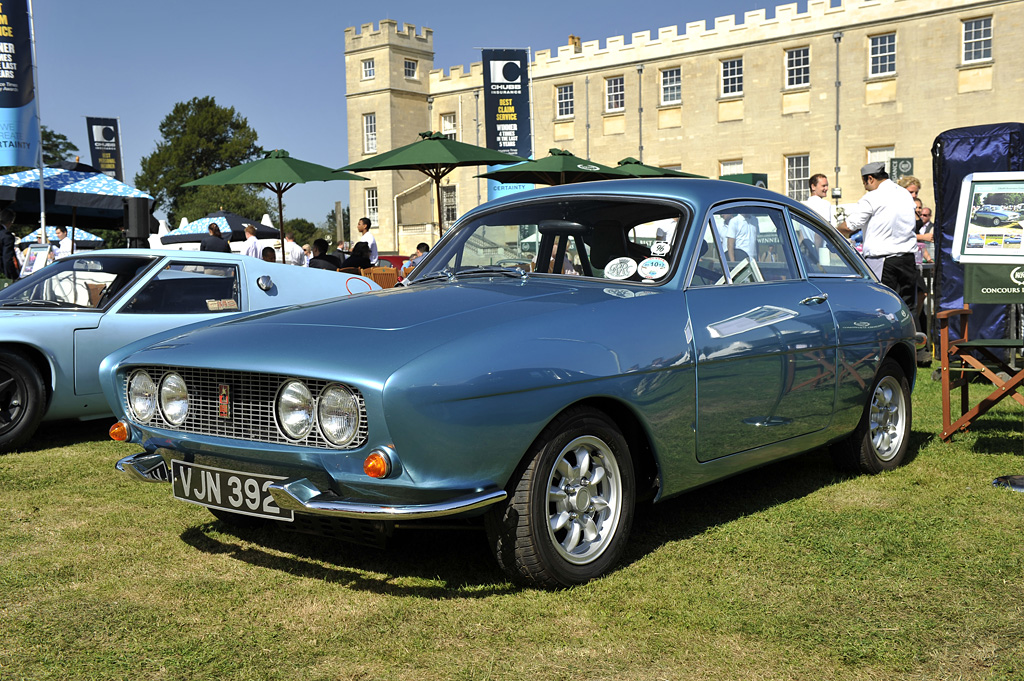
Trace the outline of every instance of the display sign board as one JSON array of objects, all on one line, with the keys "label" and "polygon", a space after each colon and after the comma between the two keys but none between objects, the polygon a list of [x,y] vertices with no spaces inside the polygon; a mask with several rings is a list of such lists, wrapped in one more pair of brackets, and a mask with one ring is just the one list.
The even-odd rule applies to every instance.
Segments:
[{"label": "display sign board", "polygon": [[48,263],[50,248],[49,244],[30,244],[26,250],[19,277],[24,277],[45,267]]},{"label": "display sign board", "polygon": [[890,169],[889,174],[891,179],[895,181],[904,176],[912,176],[914,172],[914,162],[913,158],[897,158],[895,157],[890,160]]},{"label": "display sign board", "polygon": [[1024,265],[1024,249],[1021,244],[1024,233],[1024,172],[980,172],[967,175],[962,183],[951,253],[954,260],[963,263],[978,263]]},{"label": "display sign board", "polygon": [[[484,82],[485,147],[529,159],[533,154],[531,134],[529,62],[527,49],[483,49],[482,53]],[[488,200],[507,194],[532,188],[532,184],[502,184],[494,180],[488,180]],[[496,166],[487,168],[493,170],[507,166]]]},{"label": "display sign board", "polygon": [[103,118],[87,117],[86,120],[93,166],[105,174],[119,181],[124,182],[119,145],[119,137],[118,118]]},{"label": "display sign board", "polygon": [[1018,304],[1024,302],[1024,265],[969,263],[964,263],[964,300],[969,303],[1004,304]]},{"label": "display sign board", "polygon": [[31,24],[26,0],[9,0],[0,4],[0,166],[14,166],[33,167],[37,165],[40,146],[40,130],[36,107],[33,74]]}]

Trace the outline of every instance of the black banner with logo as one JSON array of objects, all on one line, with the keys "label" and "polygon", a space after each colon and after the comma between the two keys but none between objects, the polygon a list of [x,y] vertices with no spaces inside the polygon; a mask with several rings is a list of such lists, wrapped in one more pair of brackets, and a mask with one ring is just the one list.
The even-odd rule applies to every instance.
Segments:
[{"label": "black banner with logo", "polygon": [[[526,158],[532,157],[530,106],[529,71],[528,52],[524,49],[483,49],[482,53],[484,82],[484,106],[486,146],[491,149]],[[488,198],[495,198],[502,193],[519,190],[533,186],[501,185],[493,180],[488,183]]]},{"label": "black banner with logo", "polygon": [[33,167],[37,164],[40,145],[39,125],[36,113],[31,46],[31,27],[26,0],[8,0],[0,4],[0,165]]},{"label": "black banner with logo", "polygon": [[124,181],[119,142],[118,118],[102,118],[86,117],[92,161],[92,165],[106,174],[122,182]]}]

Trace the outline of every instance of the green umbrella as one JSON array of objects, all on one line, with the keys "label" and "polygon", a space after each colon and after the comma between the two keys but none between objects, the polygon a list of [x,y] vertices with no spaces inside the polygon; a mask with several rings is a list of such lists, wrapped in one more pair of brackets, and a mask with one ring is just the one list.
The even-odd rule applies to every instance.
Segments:
[{"label": "green umbrella", "polygon": [[553,148],[549,150],[549,156],[541,159],[527,161],[518,165],[486,173],[479,176],[505,183],[535,183],[551,185],[560,185],[595,180],[628,178],[621,170],[578,157],[566,150]]},{"label": "green umbrella", "polygon": [[705,176],[677,171],[665,168],[647,165],[632,157],[628,157],[619,161],[616,169],[630,177],[642,178],[659,177],[705,178]]},{"label": "green umbrella", "polygon": [[440,233],[444,233],[441,206],[441,180],[458,166],[502,165],[523,162],[524,158],[449,139],[439,132],[422,132],[418,141],[376,155],[341,168],[336,171],[416,170],[430,177],[435,183]]},{"label": "green umbrella", "polygon": [[245,184],[259,184],[277,195],[279,211],[279,237],[281,241],[282,261],[285,261],[283,234],[284,217],[283,210],[283,194],[296,184],[313,181],[362,180],[368,179],[347,173],[338,173],[327,167],[293,158],[284,150],[273,150],[262,159],[242,164],[186,183],[182,186]]}]

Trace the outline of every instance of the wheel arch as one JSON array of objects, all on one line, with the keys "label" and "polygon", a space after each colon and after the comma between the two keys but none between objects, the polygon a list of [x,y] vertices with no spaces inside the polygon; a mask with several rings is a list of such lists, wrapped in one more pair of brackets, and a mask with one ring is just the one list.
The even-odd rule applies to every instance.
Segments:
[{"label": "wheel arch", "polygon": [[899,365],[910,384],[911,390],[913,390],[916,376],[916,352],[909,347],[907,343],[900,342],[893,345],[885,356],[885,360],[891,358]]},{"label": "wheel arch", "polygon": [[54,384],[53,371],[49,357],[40,349],[27,343],[5,342],[0,342],[0,350],[16,352],[25,356],[40,375],[46,388],[46,403],[47,409],[53,397]]}]

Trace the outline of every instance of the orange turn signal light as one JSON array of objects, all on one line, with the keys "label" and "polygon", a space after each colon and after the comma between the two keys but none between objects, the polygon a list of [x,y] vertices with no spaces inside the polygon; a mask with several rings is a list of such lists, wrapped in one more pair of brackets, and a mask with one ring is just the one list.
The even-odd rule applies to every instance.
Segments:
[{"label": "orange turn signal light", "polygon": [[382,479],[387,477],[391,471],[391,464],[389,458],[382,452],[378,450],[373,450],[364,461],[363,468],[365,473],[372,478]]},{"label": "orange turn signal light", "polygon": [[115,441],[124,442],[128,440],[129,434],[127,425],[123,421],[119,421],[110,427],[109,432],[110,437]]}]

